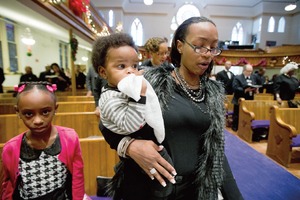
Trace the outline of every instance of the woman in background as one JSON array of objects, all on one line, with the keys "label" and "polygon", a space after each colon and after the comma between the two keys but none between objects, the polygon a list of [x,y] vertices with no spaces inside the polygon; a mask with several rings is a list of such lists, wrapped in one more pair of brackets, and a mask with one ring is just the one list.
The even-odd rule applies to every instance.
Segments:
[{"label": "woman in background", "polygon": [[155,67],[164,65],[168,65],[168,63],[167,59],[169,55],[168,45],[166,40],[162,38],[158,37],[154,37],[149,39],[148,39],[144,46],[146,51],[148,54],[150,58],[143,61],[141,65],[141,68],[143,68],[143,66]]},{"label": "woman in background", "polygon": [[275,101],[276,99],[278,103],[281,103],[283,99],[284,100],[293,100],[295,96],[297,90],[299,86],[299,81],[294,75],[295,72],[298,68],[298,64],[294,62],[291,62],[287,64],[280,70],[280,75],[276,77],[275,81],[274,82],[274,91]]}]

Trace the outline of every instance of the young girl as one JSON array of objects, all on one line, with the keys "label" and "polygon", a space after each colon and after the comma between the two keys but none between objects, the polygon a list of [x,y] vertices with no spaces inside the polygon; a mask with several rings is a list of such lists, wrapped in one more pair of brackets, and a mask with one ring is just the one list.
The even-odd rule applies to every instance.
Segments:
[{"label": "young girl", "polygon": [[[128,34],[118,33],[98,39],[95,43],[92,56],[94,58],[101,56],[102,59],[93,59],[93,66],[103,78],[107,80],[107,84],[102,91],[99,103],[101,121],[102,125],[114,133],[121,135],[126,135],[119,144],[117,148],[117,152],[126,168],[134,163],[127,162],[122,158],[127,158],[126,150],[130,143],[135,139],[148,139],[160,144],[164,139],[164,127],[162,115],[157,97],[151,85],[141,76],[139,76],[138,65],[138,57],[137,50],[132,38]],[[168,181],[159,182],[155,180],[151,181],[149,178],[148,189],[154,192],[153,199],[168,196],[172,188],[172,184]],[[160,152],[163,157],[171,164],[173,163],[164,147]],[[153,168],[149,173],[152,180],[157,171]],[[123,170],[118,170],[115,177],[119,177],[119,173],[123,173]],[[175,183],[174,178],[171,183]]]},{"label": "young girl", "polygon": [[16,87],[17,93],[17,102],[15,107],[18,116],[23,122],[29,130],[26,131],[8,141],[4,146],[2,156],[4,175],[4,179],[2,184],[3,192],[1,196],[2,199],[41,199],[45,200],[52,199],[57,199],[61,200],[70,199],[75,199],[82,200],[84,197],[84,185],[83,162],[80,145],[77,133],[72,129],[51,124],[58,106],[56,103],[56,98],[54,93],[56,86],[46,82],[33,82],[29,83],[25,82]]}]

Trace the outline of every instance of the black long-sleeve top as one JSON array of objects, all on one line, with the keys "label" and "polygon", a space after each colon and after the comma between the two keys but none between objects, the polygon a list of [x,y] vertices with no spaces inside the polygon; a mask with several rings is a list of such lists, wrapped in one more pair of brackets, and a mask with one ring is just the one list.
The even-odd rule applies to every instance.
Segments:
[{"label": "black long-sleeve top", "polygon": [[290,100],[294,99],[296,92],[299,86],[299,82],[297,78],[293,77],[293,76],[291,77],[285,74],[282,74],[277,77],[276,78],[274,84],[274,95],[279,94],[280,98],[283,100]]}]

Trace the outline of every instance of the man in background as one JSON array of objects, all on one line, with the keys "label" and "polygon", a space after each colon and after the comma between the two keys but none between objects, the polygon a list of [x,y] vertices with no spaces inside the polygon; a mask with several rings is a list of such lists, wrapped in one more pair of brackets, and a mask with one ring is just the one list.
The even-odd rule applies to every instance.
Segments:
[{"label": "man in background", "polygon": [[39,81],[38,77],[34,74],[33,75],[32,68],[30,66],[26,66],[25,69],[25,74],[23,74],[20,78],[20,82],[34,82]]},{"label": "man in background", "polygon": [[243,69],[243,70],[242,74],[235,76],[232,84],[234,95],[232,101],[234,105],[233,121],[232,126],[232,130],[237,132],[238,128],[239,116],[239,98],[244,98],[247,100],[253,100],[254,98],[254,94],[258,92],[258,88],[253,87],[249,87],[252,85],[256,85],[257,84],[255,79],[253,75],[252,76],[253,69],[252,65],[248,64],[246,64]]},{"label": "man in background", "polygon": [[230,95],[234,93],[233,92],[232,86],[233,80],[235,75],[230,71],[231,65],[231,61],[226,61],[225,64],[225,69],[217,73],[216,78],[216,80],[221,81],[224,85],[225,90],[226,94]]},{"label": "man in background", "polygon": [[47,77],[45,76],[50,76],[55,74],[52,72],[51,71],[51,67],[52,66],[48,65],[46,66],[45,67],[45,71],[41,72],[39,76],[39,80],[41,81],[45,81],[52,82],[50,81],[49,81]]},{"label": "man in background", "polygon": [[[266,70],[266,68],[262,67],[260,68],[259,68],[258,72],[253,75],[257,85],[261,85],[263,86],[265,84],[266,80],[265,75],[264,77]],[[263,93],[263,87],[261,87],[260,89],[259,87],[259,92],[262,93]]]}]

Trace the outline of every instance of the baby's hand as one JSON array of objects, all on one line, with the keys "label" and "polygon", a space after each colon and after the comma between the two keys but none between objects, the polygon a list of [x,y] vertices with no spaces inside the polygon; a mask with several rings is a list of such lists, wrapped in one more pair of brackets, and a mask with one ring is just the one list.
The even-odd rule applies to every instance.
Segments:
[{"label": "baby's hand", "polygon": [[141,94],[139,95],[144,96],[146,95],[147,85],[146,81],[144,79],[142,82]]}]

